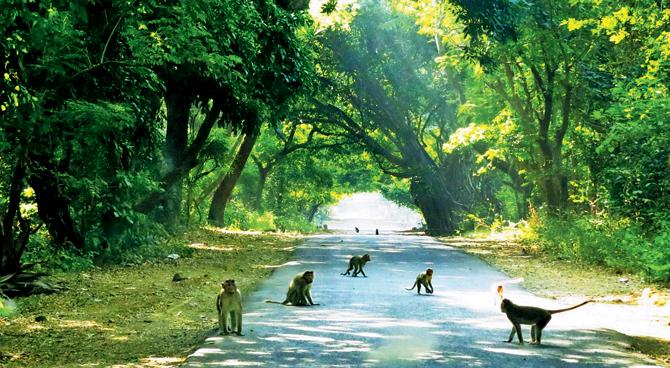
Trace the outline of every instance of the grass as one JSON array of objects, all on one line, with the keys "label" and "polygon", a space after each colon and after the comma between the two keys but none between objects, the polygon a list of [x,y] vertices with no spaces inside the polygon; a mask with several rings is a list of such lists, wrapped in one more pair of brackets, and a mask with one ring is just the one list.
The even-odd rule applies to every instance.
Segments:
[{"label": "grass", "polygon": [[[286,262],[301,239],[277,235],[241,234],[223,233],[213,229],[202,229],[184,234],[176,239],[181,245],[183,256],[176,260],[165,259],[137,266],[97,268],[83,273],[64,274],[57,278],[68,289],[61,293],[17,299],[18,313],[10,318],[0,318],[0,366],[5,367],[156,367],[174,366],[180,363],[217,328],[215,301],[221,280],[234,278],[244,296],[254,290],[260,281],[269,276],[275,266]],[[175,272],[188,278],[184,281],[172,282]]]},{"label": "grass", "polygon": [[[646,303],[642,290],[646,288],[656,289],[662,300],[668,301],[668,290],[662,285],[646,283],[640,275],[617,272],[603,266],[596,266],[554,256],[545,252],[541,252],[538,248],[513,241],[513,234],[498,234],[494,237],[489,234],[480,234],[461,238],[441,238],[445,243],[481,258],[488,263],[505,272],[512,278],[523,278],[523,287],[538,295],[554,299],[571,296],[581,296],[595,298],[600,302],[629,304]],[[627,336],[628,341],[634,349],[656,359],[659,365],[670,367],[670,342],[662,339],[640,336]],[[627,279],[625,283],[618,280]]]}]

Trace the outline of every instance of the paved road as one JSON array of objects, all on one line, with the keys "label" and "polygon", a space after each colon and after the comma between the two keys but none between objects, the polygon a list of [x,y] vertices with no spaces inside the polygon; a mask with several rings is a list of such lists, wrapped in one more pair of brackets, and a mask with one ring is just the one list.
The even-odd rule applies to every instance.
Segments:
[{"label": "paved road", "polygon": [[[274,367],[562,367],[578,366],[599,367],[642,367],[655,366],[652,362],[630,351],[621,335],[604,328],[602,322],[608,320],[598,305],[588,305],[573,311],[555,315],[542,337],[544,347],[503,343],[512,327],[494,303],[492,285],[508,278],[480,260],[440,243],[429,237],[390,235],[333,235],[312,238],[298,248],[295,261],[281,267],[254,293],[245,299],[244,336],[212,337],[186,361],[185,367],[255,366]],[[265,299],[283,300],[288,282],[293,275],[305,269],[313,269],[316,274],[312,299],[321,306],[299,308],[263,303]],[[403,288],[411,286],[416,275],[427,267],[434,268],[435,295],[420,296]],[[566,306],[555,301],[537,298],[515,285],[508,285],[505,296],[520,304],[530,304],[552,308]],[[367,278],[341,276],[351,255],[369,253],[373,259],[366,267]],[[529,326],[524,326],[525,340],[530,338]]]}]

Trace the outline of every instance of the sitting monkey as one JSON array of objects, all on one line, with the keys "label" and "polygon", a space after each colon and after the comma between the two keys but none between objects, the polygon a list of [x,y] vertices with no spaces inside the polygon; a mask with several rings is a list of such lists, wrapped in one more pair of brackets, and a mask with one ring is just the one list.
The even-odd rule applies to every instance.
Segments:
[{"label": "sitting monkey", "polygon": [[[217,307],[219,320],[220,334],[228,335],[231,332],[235,332],[237,335],[242,336],[242,311],[241,294],[237,287],[236,288],[235,280],[229,279],[221,283],[221,289],[217,298]],[[230,331],[228,328],[230,324]]]},{"label": "sitting monkey", "polygon": [[264,302],[269,303],[273,303],[287,305],[289,303],[294,306],[306,306],[319,305],[314,303],[313,302],[311,296],[311,289],[314,278],[314,272],[308,270],[294,276],[290,282],[286,297],[286,299],[282,302],[267,300]]}]

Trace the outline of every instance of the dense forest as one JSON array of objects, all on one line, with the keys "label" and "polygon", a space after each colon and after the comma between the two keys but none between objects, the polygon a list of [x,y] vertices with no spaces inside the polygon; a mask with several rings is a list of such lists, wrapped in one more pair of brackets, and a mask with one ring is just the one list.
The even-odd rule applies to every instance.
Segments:
[{"label": "dense forest", "polygon": [[520,227],[524,241],[561,256],[644,274],[649,280],[670,281],[670,4],[663,1],[557,0],[342,0],[334,1],[256,0],[43,1],[9,0],[0,4],[0,77],[0,290],[9,296],[44,290],[50,286],[33,280],[44,270],[79,270],[104,262],[132,262],[160,251],[162,241],[178,228],[205,225],[242,229],[311,232],[327,207],[349,192],[374,191],[422,213],[428,235],[451,235],[481,228]]}]

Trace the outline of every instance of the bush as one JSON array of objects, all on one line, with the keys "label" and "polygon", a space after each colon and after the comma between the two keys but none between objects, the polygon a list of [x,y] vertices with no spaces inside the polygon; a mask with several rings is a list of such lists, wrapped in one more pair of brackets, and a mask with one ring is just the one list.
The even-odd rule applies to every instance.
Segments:
[{"label": "bush", "polygon": [[266,212],[261,214],[255,215],[251,214],[248,225],[250,230],[271,231],[276,231],[275,218],[273,212]]},{"label": "bush", "polygon": [[34,271],[79,271],[84,270],[93,266],[93,252],[85,252],[82,254],[77,254],[74,250],[54,247],[50,241],[46,230],[42,230],[32,236],[21,259],[23,264],[35,264]]},{"label": "bush", "polygon": [[670,281],[670,224],[662,224],[653,233],[644,230],[642,226],[624,218],[572,214],[558,218],[536,213],[531,216],[528,227],[523,230],[522,242],[538,245],[540,249],[557,256],[587,263],[603,265],[619,271],[640,273],[650,281]]}]

